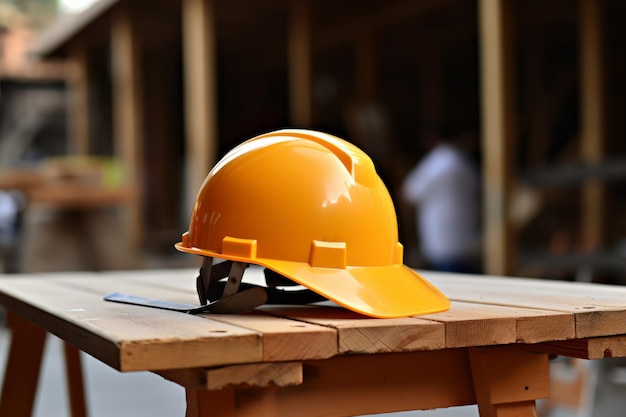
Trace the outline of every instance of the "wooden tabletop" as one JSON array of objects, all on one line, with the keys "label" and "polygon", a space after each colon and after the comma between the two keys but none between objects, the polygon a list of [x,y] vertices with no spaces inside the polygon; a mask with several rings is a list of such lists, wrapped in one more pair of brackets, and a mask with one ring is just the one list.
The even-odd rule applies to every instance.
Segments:
[{"label": "wooden tabletop", "polygon": [[[374,319],[365,317],[328,303],[308,306],[265,306],[247,314],[233,315],[207,314],[196,316],[175,312],[103,301],[103,295],[116,291],[188,304],[198,304],[195,289],[195,269],[94,273],[71,273],[7,276],[0,280],[0,303],[15,313],[53,333],[100,360],[121,371],[180,369],[266,362],[283,362],[322,359],[345,354],[424,351],[463,347],[522,344],[532,350],[586,358],[626,356],[626,288],[604,285],[524,279],[448,274],[422,271],[423,276],[440,288],[452,301],[452,308],[446,312],[402,319]],[[257,268],[249,268],[243,280],[259,280],[262,274]]]}]

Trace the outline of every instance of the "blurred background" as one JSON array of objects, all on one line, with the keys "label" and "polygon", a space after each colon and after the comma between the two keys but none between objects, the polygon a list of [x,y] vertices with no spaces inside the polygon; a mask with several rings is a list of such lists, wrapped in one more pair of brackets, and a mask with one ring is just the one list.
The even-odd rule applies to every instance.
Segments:
[{"label": "blurred background", "polygon": [[429,268],[421,253],[414,208],[401,196],[402,183],[411,169],[424,157],[434,129],[444,129],[469,138],[469,157],[480,177],[480,236],[473,255],[481,273],[617,282],[624,276],[626,249],[626,216],[621,216],[626,202],[626,143],[621,136],[626,85],[624,81],[626,4],[618,0],[491,1],[453,0],[334,1],[68,0],[1,0],[0,11],[0,225],[4,272],[177,266],[195,261],[176,254],[172,246],[186,229],[196,193],[213,163],[233,146],[257,134],[282,127],[314,128],[346,138],[364,149],[375,162],[394,199],[407,265]]},{"label": "blurred background", "polygon": [[212,165],[232,147],[257,134],[284,127],[312,128],[334,134],[357,144],[372,157],[395,202],[406,264],[420,269],[433,267],[423,255],[415,208],[402,196],[402,184],[409,173],[427,154],[433,135],[449,133],[464,136],[468,160],[476,169],[480,187],[475,197],[480,211],[478,238],[471,257],[478,273],[624,284],[626,274],[626,142],[622,136],[626,98],[626,3],[620,0],[340,0],[0,0],[0,273],[196,266],[196,257],[178,254],[172,247],[186,229],[196,193]]},{"label": "blurred background", "polygon": [[402,181],[424,154],[435,126],[470,137],[469,155],[480,176],[481,233],[473,255],[480,271],[487,273],[608,282],[620,281],[624,274],[626,216],[621,216],[626,202],[626,142],[620,137],[626,85],[623,79],[626,4],[618,0],[492,1],[310,1],[90,0],[2,0],[0,7],[0,216],[2,268],[5,272],[81,269],[93,270],[177,266],[195,261],[177,255],[171,246],[185,230],[197,190],[214,162],[235,145],[259,133],[283,127],[313,128],[337,135],[358,144],[373,158],[395,201],[406,263],[414,267],[429,268],[421,253],[414,208],[401,195]]}]

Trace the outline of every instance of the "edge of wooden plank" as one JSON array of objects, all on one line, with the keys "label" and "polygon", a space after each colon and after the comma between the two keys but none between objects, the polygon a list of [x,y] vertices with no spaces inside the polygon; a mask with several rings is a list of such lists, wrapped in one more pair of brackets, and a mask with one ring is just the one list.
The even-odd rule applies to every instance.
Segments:
[{"label": "edge of wooden plank", "polygon": [[196,389],[219,390],[232,386],[263,387],[273,386],[282,387],[303,384],[303,368],[301,362],[276,362],[270,363],[235,365],[210,369],[199,368],[195,369],[167,370],[155,372],[166,379],[176,383],[188,389]]}]

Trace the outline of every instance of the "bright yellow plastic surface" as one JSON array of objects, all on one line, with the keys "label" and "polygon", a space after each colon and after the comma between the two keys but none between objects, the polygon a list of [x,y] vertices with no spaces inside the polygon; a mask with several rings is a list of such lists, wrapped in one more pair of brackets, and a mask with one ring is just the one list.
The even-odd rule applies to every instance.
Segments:
[{"label": "bright yellow plastic surface", "polygon": [[280,130],[253,138],[234,148],[211,170],[200,190],[192,214],[189,230],[175,247],[183,252],[262,265],[275,271],[349,309],[373,317],[403,317],[448,310],[449,299],[417,273],[402,264],[402,246],[398,241],[396,213],[389,193],[378,175],[370,158],[356,146],[330,135],[306,130]]}]

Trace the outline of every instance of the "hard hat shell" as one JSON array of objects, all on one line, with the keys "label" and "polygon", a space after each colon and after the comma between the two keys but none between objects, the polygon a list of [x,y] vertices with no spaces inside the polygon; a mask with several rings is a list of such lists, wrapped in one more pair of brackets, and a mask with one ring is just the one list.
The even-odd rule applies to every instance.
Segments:
[{"label": "hard hat shell", "polygon": [[396,214],[392,200],[369,157],[354,145],[331,135],[313,131],[291,129],[275,131],[255,137],[235,147],[220,160],[209,173],[198,194],[193,210],[188,231],[176,248],[181,251],[205,256],[256,264],[266,267],[349,309],[373,317],[403,317],[448,310],[450,300],[416,272],[402,264],[402,246],[398,241]]}]

